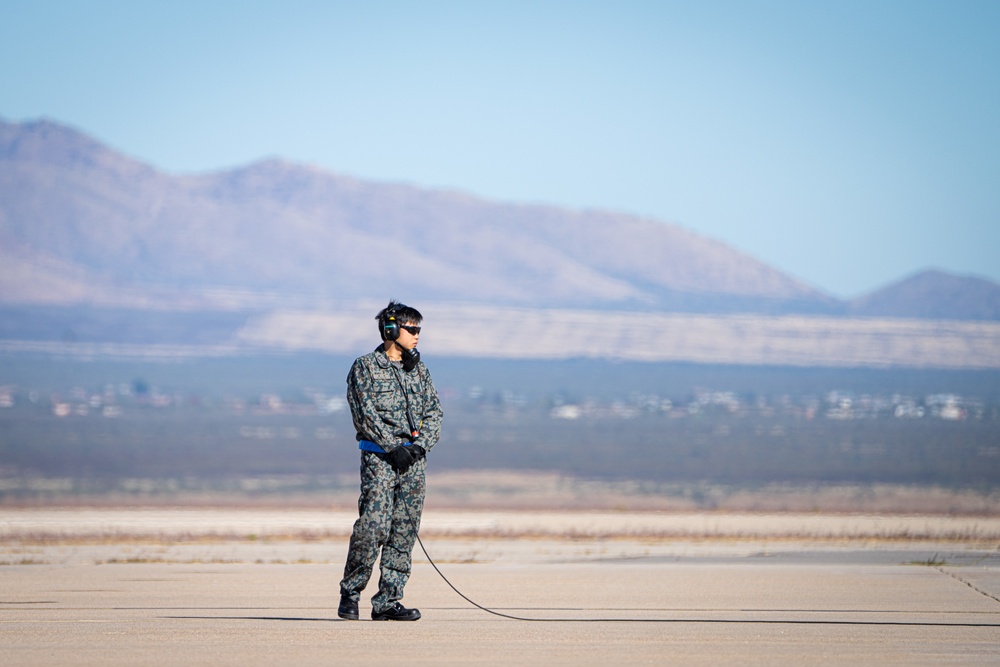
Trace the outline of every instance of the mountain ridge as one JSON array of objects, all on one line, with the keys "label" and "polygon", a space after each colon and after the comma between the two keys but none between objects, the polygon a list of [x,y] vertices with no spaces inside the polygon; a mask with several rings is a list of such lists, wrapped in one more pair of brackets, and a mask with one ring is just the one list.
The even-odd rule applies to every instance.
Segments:
[{"label": "mountain ridge", "polygon": [[267,159],[233,170],[175,177],[107,148],[83,134],[48,121],[18,125],[0,123],[0,187],[7,195],[0,207],[0,229],[9,253],[21,258],[46,257],[120,286],[149,283],[303,291],[363,298],[384,293],[386,286],[368,289],[356,278],[377,275],[379,263],[407,265],[406,282],[416,288],[415,298],[452,299],[531,305],[674,307],[696,295],[735,296],[762,303],[829,302],[821,293],[723,244],[672,225],[625,214],[591,210],[571,211],[543,205],[496,203],[454,191],[425,190],[411,185],[373,183],[278,159]]},{"label": "mountain ridge", "polygon": [[657,312],[794,314],[989,320],[1000,320],[1000,286],[987,280],[926,270],[850,301],[838,300],[729,246],[677,225],[626,213],[592,209],[574,210],[547,205],[494,202],[459,191],[426,189],[407,184],[372,182],[273,157],[233,169],[175,176],[113,150],[81,132],[49,120],[16,124],[0,120],[0,292],[0,303],[85,303],[141,307],[154,299],[160,309],[190,301],[194,293],[242,292],[250,306],[256,293],[263,308],[280,295],[318,302],[385,300],[387,293],[417,302],[467,302],[538,308],[612,309]]}]

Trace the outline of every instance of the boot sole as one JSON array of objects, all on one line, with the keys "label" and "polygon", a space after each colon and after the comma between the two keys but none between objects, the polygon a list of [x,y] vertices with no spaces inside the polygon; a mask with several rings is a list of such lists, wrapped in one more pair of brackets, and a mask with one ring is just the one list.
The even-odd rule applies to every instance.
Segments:
[{"label": "boot sole", "polygon": [[374,615],[372,617],[372,621],[414,621],[418,620],[422,617],[418,611],[415,615],[407,616]]}]

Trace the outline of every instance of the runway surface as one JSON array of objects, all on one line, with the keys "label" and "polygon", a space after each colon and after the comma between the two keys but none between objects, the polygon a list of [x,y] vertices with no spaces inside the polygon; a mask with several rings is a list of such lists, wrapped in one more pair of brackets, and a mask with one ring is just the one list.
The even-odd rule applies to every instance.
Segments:
[{"label": "runway surface", "polygon": [[204,564],[122,563],[95,565],[15,565],[4,568],[0,615],[4,662],[13,665],[319,665],[358,663],[445,665],[750,664],[783,665],[824,664],[932,664],[995,665],[1000,663],[1000,568],[997,563],[956,565],[866,562],[856,554],[843,564],[811,554],[812,558],[699,558],[694,560],[495,564],[442,563],[438,565],[462,593],[502,615],[535,620],[516,620],[477,609],[458,596],[427,563],[417,563],[404,602],[420,608],[424,618],[412,624],[367,621],[370,609],[363,598],[361,622],[341,621],[336,614],[339,566],[311,564]]},{"label": "runway surface", "polygon": [[[308,544],[294,542],[243,544],[238,552],[219,542],[188,545],[203,555],[185,560],[141,544],[115,543],[7,547],[7,564],[0,568],[0,645],[5,665],[337,665],[341,664],[492,665],[723,664],[798,665],[1000,665],[1000,554],[994,549],[918,547],[872,548],[857,545],[829,548],[783,543],[779,549],[737,548],[724,543],[680,544],[644,555],[639,547],[609,549],[601,540],[568,542],[522,539],[514,550],[483,547],[484,558],[469,557],[477,540],[435,540],[441,570],[464,595],[502,615],[480,610],[458,596],[422,556],[417,559],[404,602],[420,608],[424,617],[416,623],[372,622],[367,599],[375,587],[374,579],[362,600],[362,621],[346,622],[336,616],[337,588],[346,540],[338,539]],[[290,559],[307,547],[330,556],[325,563]]]}]

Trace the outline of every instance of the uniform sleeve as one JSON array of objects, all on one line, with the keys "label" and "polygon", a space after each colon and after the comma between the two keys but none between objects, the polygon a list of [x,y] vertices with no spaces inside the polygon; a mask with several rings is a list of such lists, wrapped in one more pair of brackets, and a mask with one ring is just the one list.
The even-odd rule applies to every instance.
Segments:
[{"label": "uniform sleeve", "polygon": [[356,431],[363,438],[376,443],[388,452],[401,445],[403,441],[395,435],[392,426],[385,422],[376,406],[374,399],[374,381],[370,371],[362,360],[358,358],[352,367],[347,380],[347,398]]},{"label": "uniform sleeve", "polygon": [[424,394],[422,403],[423,408],[420,418],[419,435],[413,443],[421,446],[429,452],[437,442],[440,436],[443,418],[443,412],[437,392],[429,372],[424,366],[422,370],[425,378],[423,385]]}]

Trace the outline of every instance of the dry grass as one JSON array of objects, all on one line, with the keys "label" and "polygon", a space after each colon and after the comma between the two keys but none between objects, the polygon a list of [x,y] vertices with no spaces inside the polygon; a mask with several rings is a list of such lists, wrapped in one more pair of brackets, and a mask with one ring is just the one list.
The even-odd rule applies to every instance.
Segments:
[{"label": "dry grass", "polygon": [[587,510],[695,512],[702,511],[742,512],[908,514],[997,516],[1000,512],[1000,487],[983,491],[883,484],[873,485],[820,485],[800,486],[779,484],[751,487],[691,483],[687,484],[626,481],[613,482],[581,479],[552,473],[524,471],[449,471],[429,476],[428,506],[445,509],[520,510]]},{"label": "dry grass", "polygon": [[[433,539],[492,541],[529,541],[604,542],[735,541],[748,540],[836,542],[933,542],[983,545],[1000,544],[1000,517],[971,516],[801,513],[667,512],[463,511],[432,510],[424,514],[420,536]],[[317,544],[347,541],[354,516],[343,512],[281,510],[262,513],[251,510],[74,509],[53,510],[8,510],[0,512],[0,546],[6,551],[13,549],[114,545],[191,546],[229,543],[237,545]],[[241,526],[257,521],[255,533],[242,531]]]},{"label": "dry grass", "polygon": [[[466,510],[676,512],[695,512],[786,513],[911,514],[957,516],[1000,516],[1000,487],[979,490],[881,484],[727,486],[718,484],[588,480],[548,472],[491,470],[431,472],[428,476],[427,508],[445,510]],[[0,509],[69,508],[190,508],[281,510],[331,509],[354,512],[357,499],[357,481],[351,478],[313,492],[240,493],[236,492],[194,492],[72,494],[55,485],[51,491],[0,496]]]}]

